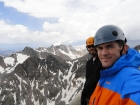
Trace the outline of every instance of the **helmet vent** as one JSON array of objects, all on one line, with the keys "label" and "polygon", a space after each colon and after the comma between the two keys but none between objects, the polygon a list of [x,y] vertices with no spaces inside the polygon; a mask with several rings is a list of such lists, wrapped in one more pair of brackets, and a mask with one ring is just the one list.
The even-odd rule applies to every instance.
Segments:
[{"label": "helmet vent", "polygon": [[112,33],[114,36],[118,36],[118,32],[117,31],[113,31]]}]

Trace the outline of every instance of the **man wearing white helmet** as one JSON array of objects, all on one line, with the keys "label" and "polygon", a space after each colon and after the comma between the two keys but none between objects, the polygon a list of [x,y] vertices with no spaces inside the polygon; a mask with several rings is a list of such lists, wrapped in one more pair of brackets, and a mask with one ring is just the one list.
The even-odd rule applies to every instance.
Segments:
[{"label": "man wearing white helmet", "polygon": [[140,65],[140,53],[133,49],[128,47],[128,45],[126,45],[126,39],[123,32],[119,27],[112,25],[106,25],[102,27],[96,32],[94,40],[94,44],[96,48],[99,59],[104,69],[103,68],[100,72],[100,78],[97,85],[95,90],[90,98],[90,100],[89,105],[140,105],[140,72],[138,68]]}]

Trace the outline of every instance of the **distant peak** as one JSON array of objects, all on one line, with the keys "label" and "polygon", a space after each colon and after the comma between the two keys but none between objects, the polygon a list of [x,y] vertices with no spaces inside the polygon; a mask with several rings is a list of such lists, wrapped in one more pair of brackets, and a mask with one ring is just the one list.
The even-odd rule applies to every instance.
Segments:
[{"label": "distant peak", "polygon": [[57,43],[53,44],[53,46],[58,46],[63,44],[61,43]]}]

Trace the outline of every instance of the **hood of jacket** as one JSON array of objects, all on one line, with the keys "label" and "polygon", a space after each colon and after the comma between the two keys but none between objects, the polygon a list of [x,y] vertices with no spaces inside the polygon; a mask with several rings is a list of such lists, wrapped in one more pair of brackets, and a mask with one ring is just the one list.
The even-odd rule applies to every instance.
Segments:
[{"label": "hood of jacket", "polygon": [[103,77],[111,75],[117,72],[126,67],[134,67],[139,68],[140,66],[140,54],[137,50],[130,48],[129,48],[126,54],[123,54],[116,62],[113,66],[107,69],[103,70],[100,71],[101,78],[102,77]]}]

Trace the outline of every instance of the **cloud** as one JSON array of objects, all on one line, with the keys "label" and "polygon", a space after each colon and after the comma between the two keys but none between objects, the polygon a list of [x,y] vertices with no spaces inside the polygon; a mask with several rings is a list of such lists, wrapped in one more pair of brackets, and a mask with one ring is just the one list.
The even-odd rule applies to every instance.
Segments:
[{"label": "cloud", "polygon": [[128,40],[130,39],[133,40],[140,39],[139,34],[140,36],[140,28],[139,30],[140,24],[140,12],[139,14],[140,7],[139,5],[140,1],[138,0],[132,1],[134,0],[101,0],[103,1],[95,0],[41,0],[0,0],[2,2],[4,2],[5,7],[11,7],[22,13],[24,13],[30,16],[35,17],[39,19],[52,18],[57,18],[58,20],[59,21],[50,22],[46,20],[44,22],[42,25],[43,30],[39,31],[31,31],[28,27],[21,24],[14,24],[16,25],[9,24],[3,19],[0,20],[0,27],[1,29],[0,34],[1,40],[0,38],[0,43],[32,43],[50,45],[56,43],[77,43],[83,41],[84,45],[86,43],[84,42],[89,36],[93,36],[100,27],[107,24],[113,24],[119,26],[124,32]]},{"label": "cloud", "polygon": [[21,43],[25,41],[23,39],[27,37],[29,37],[29,32],[27,28],[28,27],[25,27],[21,25],[13,25],[5,24],[7,23],[3,20],[0,20],[0,26],[1,32],[0,30],[0,35],[1,39],[0,37],[0,43],[12,43],[16,42],[17,43],[21,42]]},{"label": "cloud", "polygon": [[65,8],[66,9],[65,5],[66,7],[65,3],[66,5],[66,0],[58,0],[60,1],[54,0],[0,0],[3,1],[5,4],[5,6],[12,7],[16,9],[20,12],[26,13],[32,16],[40,18],[51,17],[59,17],[64,16],[62,15],[66,13],[66,12]]}]

